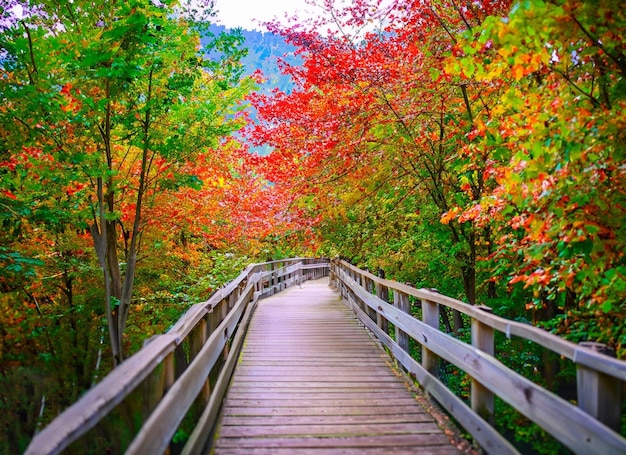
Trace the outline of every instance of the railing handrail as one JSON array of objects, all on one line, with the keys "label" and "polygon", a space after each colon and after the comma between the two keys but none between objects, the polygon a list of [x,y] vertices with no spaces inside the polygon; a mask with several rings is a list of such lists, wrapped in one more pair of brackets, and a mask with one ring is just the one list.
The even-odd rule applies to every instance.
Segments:
[{"label": "railing handrail", "polygon": [[[621,412],[620,393],[626,374],[626,363],[577,345],[538,328],[496,316],[486,311],[486,307],[473,306],[427,289],[417,289],[404,284],[381,278],[341,260],[333,260],[331,266],[331,284],[337,287],[365,325],[376,335],[403,367],[415,375],[421,385],[470,432],[487,452],[500,453],[518,453],[516,449],[488,423],[494,412],[493,401],[494,393],[517,410],[538,424],[576,453],[626,453],[626,439],[608,426],[606,419],[615,428],[615,415],[607,416],[605,410],[592,409],[600,403]],[[539,386],[505,366],[494,357],[494,330],[502,332],[508,337],[514,335],[534,342],[573,361],[579,368],[579,407]],[[451,392],[438,378],[438,357],[448,361],[466,372],[472,380],[471,407]],[[440,331],[439,304],[468,315],[472,321],[472,344],[467,344]],[[412,296],[422,301],[423,321],[419,320],[409,314],[408,296]],[[422,346],[422,363],[418,362],[409,355],[407,335]],[[395,341],[388,333],[385,325],[387,321],[396,327]],[[387,301],[391,290],[394,295],[393,305]],[[585,398],[586,393],[594,394],[590,400]],[[608,383],[614,392],[606,391]]]},{"label": "railing handrail", "polygon": [[253,263],[247,266],[237,277],[218,289],[204,302],[195,304],[186,311],[173,326],[169,329],[167,333],[177,334],[180,339],[185,338],[189,332],[197,323],[203,317],[222,300],[228,297],[236,289],[253,275],[257,269],[287,262],[301,262],[305,258],[290,258],[290,259],[271,261],[260,263]]},{"label": "railing handrail", "polygon": [[550,350],[573,361],[578,364],[583,365],[595,370],[600,370],[609,375],[626,382],[626,361],[615,359],[576,344],[530,324],[510,320],[484,311],[486,307],[472,305],[439,293],[430,289],[418,289],[402,283],[378,277],[370,272],[359,268],[343,260],[341,265],[359,273],[376,283],[401,292],[421,300],[426,300],[440,304],[467,315],[504,334],[509,338],[515,336],[537,343]]},{"label": "railing handrail", "polygon": [[[516,449],[488,423],[493,414],[494,393],[541,426],[576,453],[626,453],[626,439],[612,429],[604,409],[597,409],[598,403],[620,408],[621,389],[626,379],[626,362],[612,358],[562,339],[539,328],[493,315],[483,307],[473,306],[428,289],[420,289],[379,277],[341,260],[314,262],[304,257],[248,265],[238,277],[214,293],[207,301],[194,305],[164,334],[153,337],[142,349],[123,363],[33,438],[25,454],[48,454],[60,452],[93,428],[153,375],[160,371],[159,389],[150,392],[153,403],[128,449],[130,453],[163,452],[192,403],[201,398],[208,404],[183,453],[200,453],[217,415],[247,324],[258,299],[271,295],[303,280],[325,276],[330,270],[331,280],[364,323],[434,398],[458,420],[486,451],[497,453],[517,453]],[[494,331],[532,341],[574,362],[579,368],[579,407],[569,403],[506,367],[493,356]],[[471,407],[445,387],[435,371],[439,357],[468,372],[472,382]],[[439,304],[460,312],[472,319],[472,344],[467,344],[439,331]],[[422,301],[423,321],[408,314],[409,295]],[[418,362],[408,354],[408,335],[422,345],[422,362]],[[217,381],[211,390],[206,389],[208,372],[219,367]],[[178,366],[176,355],[190,356],[188,362]],[[387,321],[395,326],[396,339],[388,334]],[[607,395],[607,383],[610,390],[618,390],[615,395]],[[394,296],[393,303],[388,303],[390,290]],[[224,351],[224,365],[217,363]]]},{"label": "railing handrail", "polygon": [[[220,356],[216,354],[227,348],[230,360],[239,347],[230,346],[234,340],[241,342],[242,337],[235,335],[245,327],[243,321],[251,312],[258,299],[274,294],[302,281],[327,275],[328,261],[321,260],[317,264],[309,265],[307,258],[292,258],[249,265],[233,280],[217,291],[206,301],[192,306],[165,334],[155,336],[145,342],[144,347],[113,370],[79,400],[62,413],[40,432],[36,434],[26,450],[25,454],[58,454],[92,429],[135,390],[162,365],[162,388],[157,391],[156,403],[128,449],[130,453],[157,453],[166,447],[192,402],[201,394],[204,383],[208,380],[206,376]],[[190,361],[177,378],[174,366],[175,353],[185,342],[190,343]],[[206,401],[218,407],[222,398],[212,395]],[[167,428],[154,416],[166,416]],[[176,416],[170,415],[171,403],[176,403]],[[180,393],[184,403],[178,403],[175,394]],[[186,451],[192,453],[202,448],[188,447]],[[209,424],[204,418],[204,433]],[[225,382],[222,369],[219,380]],[[176,385],[178,380],[183,380],[184,384]],[[200,443],[196,436],[194,444]]]}]

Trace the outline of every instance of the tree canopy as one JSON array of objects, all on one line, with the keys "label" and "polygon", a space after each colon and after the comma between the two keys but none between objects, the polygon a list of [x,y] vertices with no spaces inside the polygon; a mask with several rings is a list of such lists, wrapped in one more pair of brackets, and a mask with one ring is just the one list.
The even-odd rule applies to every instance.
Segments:
[{"label": "tree canopy", "polygon": [[[384,8],[380,2],[361,1],[344,8],[340,2],[326,1],[327,20],[282,31],[286,39],[298,48],[303,60],[302,66],[283,65],[296,82],[296,90],[252,98],[262,121],[250,129],[250,138],[276,147],[265,163],[273,182],[297,190],[296,200],[315,220],[323,251],[344,256],[375,269],[381,267],[417,284],[432,281],[446,291],[476,303],[489,303],[499,298],[513,299],[520,308],[516,312],[540,321],[558,319],[558,331],[573,333],[572,326],[592,317],[607,321],[595,335],[621,349],[626,340],[610,321],[623,315],[625,285],[623,220],[624,214],[624,15],[616,2],[510,2],[397,1]],[[442,270],[450,281],[430,278]]]},{"label": "tree canopy", "polygon": [[[626,356],[626,271],[625,246],[626,17],[620,2],[459,0],[322,0],[319,18],[287,27],[276,22],[268,27],[296,51],[279,62],[280,75],[245,74],[243,36],[239,30],[215,34],[208,28],[214,14],[213,1],[135,0],[127,1],[0,1],[0,321],[0,403],[6,436],[0,439],[0,450],[21,451],[34,431],[138,347],[150,334],[164,331],[192,302],[206,298],[249,261],[312,254],[342,257],[395,279],[493,308],[498,314],[538,324],[574,341],[599,340]],[[281,81],[280,88],[258,90],[265,76]],[[273,150],[263,157],[251,151],[260,146]]]},{"label": "tree canopy", "polygon": [[[101,366],[103,357],[118,364],[146,338],[167,328],[193,299],[204,298],[236,271],[242,256],[260,249],[268,228],[264,214],[266,185],[253,171],[247,149],[232,135],[246,123],[244,96],[256,87],[256,79],[243,74],[239,61],[245,54],[239,32],[213,36],[201,46],[201,36],[207,37],[212,1],[200,8],[198,3],[138,1],[126,2],[3,2],[0,78],[0,220],[2,224],[0,248],[0,277],[2,317],[2,403],[12,412],[23,412],[27,419],[7,419],[7,445],[19,453],[38,424],[65,407],[110,368]],[[237,260],[219,267],[230,248],[238,253]],[[128,318],[135,321],[127,335]]]}]

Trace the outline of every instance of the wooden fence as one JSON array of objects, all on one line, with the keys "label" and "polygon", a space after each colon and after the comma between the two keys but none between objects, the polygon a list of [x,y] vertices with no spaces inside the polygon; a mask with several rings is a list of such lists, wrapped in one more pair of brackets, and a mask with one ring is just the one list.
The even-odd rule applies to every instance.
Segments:
[{"label": "wooden fence", "polygon": [[[499,417],[494,414],[495,395],[533,421],[575,453],[584,454],[626,454],[626,439],[619,434],[622,408],[622,392],[626,378],[626,362],[601,354],[589,348],[566,341],[539,328],[495,316],[486,307],[472,306],[430,290],[418,289],[381,278],[341,260],[332,260],[330,275],[331,283],[357,314],[361,321],[371,330],[404,368],[417,379],[423,389],[440,403],[475,439],[486,452],[496,454],[519,453],[491,423]],[[531,341],[575,363],[577,371],[577,405],[554,394],[504,365],[495,355],[494,338],[498,331],[508,338],[517,337]],[[450,391],[439,378],[439,366],[442,361],[449,362],[465,372],[472,381],[469,404]],[[440,330],[447,323],[445,307],[463,315],[471,321],[471,345]],[[421,308],[421,320],[411,315],[411,300]],[[410,339],[417,343],[421,352],[413,356],[409,352]]]},{"label": "wooden fence", "polygon": [[[472,306],[430,290],[418,289],[379,277],[339,260],[329,261],[308,259],[290,259],[252,265],[207,301],[193,306],[167,333],[148,340],[143,349],[123,363],[78,401],[33,438],[25,454],[87,453],[201,453],[213,429],[249,320],[258,300],[306,280],[330,275],[330,281],[366,325],[397,360],[475,439],[486,452],[495,454],[518,453],[508,440],[494,428],[496,396],[547,431],[576,454],[626,454],[626,439],[618,433],[622,415],[622,393],[626,379],[626,363],[596,352],[588,347],[571,343],[535,327],[495,316],[486,307]],[[530,341],[574,363],[577,370],[577,395],[575,404],[554,394],[504,365],[495,352],[495,339],[498,334]],[[470,398],[467,402],[449,390],[439,378],[440,365],[446,361],[469,375],[471,383]],[[471,343],[466,343],[441,330],[450,325],[445,308],[470,321]],[[410,314],[418,308],[421,320]],[[410,348],[419,345],[417,354]]]},{"label": "wooden fence", "polygon": [[107,453],[154,454],[172,451],[186,453],[200,453],[212,430],[244,337],[248,321],[258,300],[310,279],[320,278],[328,275],[328,260],[291,259],[250,265],[237,278],[214,294],[208,301],[192,306],[167,333],[148,340],[142,349],[115,369],[76,403],[65,411],[33,438],[25,454],[86,453]]}]

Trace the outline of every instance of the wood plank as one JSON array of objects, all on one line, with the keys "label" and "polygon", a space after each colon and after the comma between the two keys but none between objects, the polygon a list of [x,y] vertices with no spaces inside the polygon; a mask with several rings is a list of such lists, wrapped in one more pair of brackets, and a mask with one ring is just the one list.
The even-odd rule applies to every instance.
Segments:
[{"label": "wood plank", "polygon": [[380,415],[389,414],[393,415],[398,413],[402,414],[411,413],[418,404],[410,404],[412,405],[397,406],[393,408],[387,407],[353,406],[354,407],[328,406],[302,407],[298,406],[286,407],[236,407],[231,405],[223,409],[223,415],[252,416],[298,416],[296,415],[304,416],[309,415],[313,416],[336,415],[352,416],[357,415]]},{"label": "wood plank", "polygon": [[[332,390],[328,391],[305,391],[291,390],[265,391],[258,389],[253,392],[244,392],[237,390],[229,390],[229,398],[235,400],[254,400],[258,398],[262,392],[263,400],[303,400],[307,399],[319,401],[322,400],[331,400],[350,399],[353,397],[358,398],[362,397],[362,392],[353,390],[348,388],[343,391],[336,391]],[[384,391],[373,390],[369,395],[376,400],[382,400],[406,398],[405,390],[398,389],[397,391]]]},{"label": "wood plank", "polygon": [[320,425],[324,424],[329,425],[335,425],[355,423],[356,424],[380,424],[403,423],[411,422],[416,423],[425,423],[432,422],[432,416],[420,409],[414,413],[408,414],[397,413],[388,415],[381,414],[371,415],[337,416],[326,415],[320,416],[291,416],[287,417],[281,416],[223,416],[221,422],[223,426],[234,426],[238,425],[247,426],[278,426],[291,424],[292,425]]},{"label": "wood plank", "polygon": [[330,381],[327,376],[307,376],[306,374],[290,375],[268,374],[262,375],[253,375],[234,381],[235,384],[244,383],[270,383],[275,382],[282,383],[286,385],[294,383],[300,383],[305,381],[309,384],[329,384],[352,383],[356,383],[360,384],[364,387],[372,387],[385,386],[389,383],[394,384],[394,379],[390,377],[374,377],[363,374],[358,376],[351,376],[344,374],[336,374]]},{"label": "wood plank", "polygon": [[[292,368],[297,368],[303,366],[307,366],[311,358],[315,358],[309,356],[305,357],[303,356],[290,361],[275,359],[264,359],[260,358],[256,359],[249,359],[239,362],[239,367],[254,366],[288,366]],[[321,366],[334,367],[339,366],[349,360],[352,366],[358,368],[364,367],[368,368],[373,367],[377,367],[381,364],[379,359],[365,359],[359,360],[348,357],[344,357],[329,359],[325,359],[322,357],[317,357],[318,361]]]},{"label": "wood plank", "polygon": [[249,348],[248,352],[251,359],[260,358],[264,358],[268,360],[273,359],[283,359],[286,361],[296,360],[310,358],[325,358],[330,360],[337,359],[354,359],[358,360],[376,358],[376,357],[366,353],[362,353],[356,350],[350,351],[346,350],[343,352],[335,352],[331,351],[327,352],[319,351],[321,352],[286,353],[284,348],[277,347],[279,348],[271,348],[255,351],[255,348]]},{"label": "wood plank", "polygon": [[[407,447],[376,447],[342,448],[340,452],[335,449],[321,448],[298,448],[297,454],[300,455],[400,455],[415,455],[415,450],[413,446]],[[228,448],[220,450],[220,454],[225,455],[294,455],[294,448],[273,448],[269,449],[263,448]],[[440,446],[436,447],[421,448],[418,455],[447,455],[458,454],[458,450],[453,447],[447,447]]]},{"label": "wood plank", "polygon": [[214,453],[303,453],[315,449],[314,453],[459,453],[431,415],[421,407],[407,386],[407,378],[391,368],[391,360],[351,312],[327,286],[327,280],[306,283],[300,288],[291,288],[260,302],[250,324],[247,337],[222,410],[221,420],[213,446]]},{"label": "wood plank", "polygon": [[242,374],[246,374],[250,376],[272,376],[284,374],[288,374],[292,376],[297,376],[302,375],[309,376],[310,372],[316,374],[313,376],[327,378],[327,374],[332,374],[336,376],[348,376],[353,373],[354,378],[364,376],[373,379],[379,376],[388,377],[388,366],[384,364],[380,364],[376,366],[367,366],[363,367],[353,366],[351,370],[342,370],[340,365],[327,365],[322,361],[317,361],[313,370],[311,366],[300,365],[302,366],[292,365],[270,365],[268,366],[260,364],[241,364],[239,367]]},{"label": "wood plank", "polygon": [[[326,382],[328,377],[323,370],[319,372],[315,372],[315,376],[308,375],[304,372],[300,373],[296,372],[290,374],[278,372],[257,372],[257,374],[250,374],[247,378],[248,382],[257,379],[260,381],[270,381],[274,379],[290,382],[308,381],[319,382]],[[370,383],[374,387],[382,383],[396,381],[393,377],[381,375],[368,375],[366,372],[350,374],[349,372],[341,372],[333,373],[327,372],[327,374],[334,374],[333,381],[337,382]]]},{"label": "wood plank", "polygon": [[288,408],[296,406],[301,407],[368,407],[409,406],[413,406],[415,401],[412,397],[394,398],[372,398],[362,393],[360,397],[354,398],[339,397],[327,399],[319,399],[314,397],[307,399],[300,398],[296,399],[289,397],[284,397],[280,399],[267,398],[265,397],[254,399],[235,398],[229,397],[225,402],[225,406],[242,407],[263,407]]},{"label": "wood plank", "polygon": [[[316,447],[338,449],[346,447],[352,448],[365,447],[392,447],[396,446],[413,447],[415,450],[435,446],[450,446],[450,441],[443,433],[437,434],[415,434],[359,436],[344,436],[323,438],[309,437],[291,437],[283,438],[279,437],[243,438],[220,438],[220,448],[253,448],[257,447],[270,448],[290,448],[294,449]],[[221,453],[216,449],[216,454]]]},{"label": "wood plank", "polygon": [[264,437],[270,434],[274,437],[285,436],[295,436],[324,437],[348,434],[352,436],[370,436],[379,434],[390,435],[425,433],[434,433],[439,431],[437,424],[433,422],[405,423],[368,423],[361,424],[349,424],[345,423],[312,425],[307,423],[298,425],[292,424],[275,425],[271,427],[264,425],[256,426],[252,425],[222,426],[220,433],[220,437]]},{"label": "wood plank", "polygon": [[[308,381],[293,382],[280,380],[276,379],[271,381],[261,381],[250,379],[237,378],[232,382],[233,387],[249,387],[274,388],[297,387],[304,389],[316,387],[334,388],[339,387],[345,387],[349,385],[353,388],[360,388],[371,389],[372,385],[381,384],[375,381],[373,382],[366,382],[362,381],[356,383],[348,381],[337,381],[333,380],[319,381]],[[385,387],[394,387],[403,386],[402,383],[397,384],[390,382],[385,384]]]}]

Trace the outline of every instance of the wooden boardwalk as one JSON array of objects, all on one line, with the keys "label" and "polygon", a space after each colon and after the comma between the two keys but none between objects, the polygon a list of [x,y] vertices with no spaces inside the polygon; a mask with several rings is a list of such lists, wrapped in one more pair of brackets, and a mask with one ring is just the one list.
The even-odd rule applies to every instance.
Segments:
[{"label": "wooden boardwalk", "polygon": [[339,301],[338,295],[329,288],[327,279],[304,283],[260,302],[251,322],[248,335],[225,400],[212,451],[217,454],[380,454],[384,453],[455,454],[459,453],[432,416],[423,409],[405,383],[405,378],[391,368],[389,358],[358,322],[352,311]]}]

